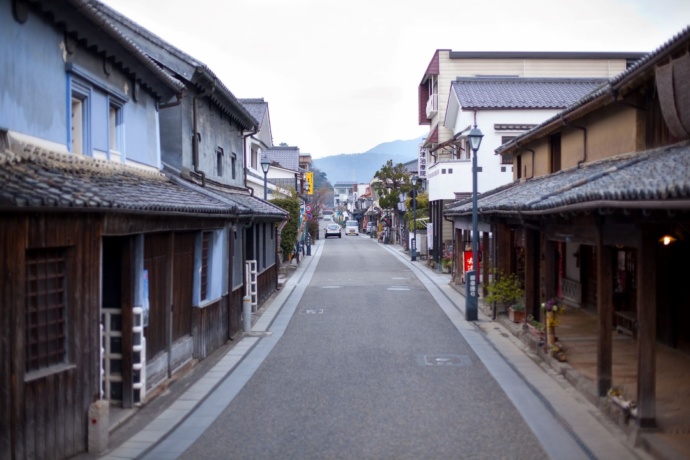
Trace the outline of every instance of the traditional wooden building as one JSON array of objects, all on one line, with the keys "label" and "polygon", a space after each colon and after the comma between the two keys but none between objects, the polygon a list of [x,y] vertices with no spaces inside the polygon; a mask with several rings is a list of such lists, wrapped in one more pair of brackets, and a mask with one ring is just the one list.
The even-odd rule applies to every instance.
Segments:
[{"label": "traditional wooden building", "polygon": [[[277,224],[287,218],[287,212],[254,196],[254,188],[247,188],[248,156],[246,149],[251,147],[246,140],[259,132],[264,120],[258,121],[245,106],[226,86],[209,67],[112,9],[99,3],[94,3],[102,17],[136,45],[154,62],[184,85],[185,91],[183,96],[164,105],[160,114],[161,163],[167,174],[210,193],[241,210],[230,232],[230,259],[232,276],[229,283],[223,279],[224,274],[217,270],[210,275],[216,284],[222,285],[223,289],[206,298],[201,297],[195,303],[199,316],[195,322],[194,357],[203,358],[224,343],[224,338],[240,330],[243,297],[248,294],[255,311],[277,288],[279,262],[277,258]],[[229,327],[224,316],[229,316]],[[209,240],[211,245],[216,244],[215,240]]]},{"label": "traditional wooden building", "polygon": [[[251,195],[244,185],[242,161],[232,162],[234,148],[242,159],[243,131],[254,119],[241,111],[234,119],[206,99],[203,112],[230,125],[231,137],[223,138],[214,125],[205,125],[192,140],[173,130],[161,131],[165,112],[184,105],[190,88],[158,64],[104,14],[100,3],[84,0],[19,1],[0,0],[0,95],[0,383],[0,458],[66,458],[87,450],[88,408],[98,399],[123,408],[148,401],[177,372],[212,352],[239,330],[242,298],[247,292],[246,258],[256,260],[257,303],[269,296],[277,281],[275,226],[287,213]],[[208,135],[217,135],[215,148],[198,150],[203,169],[212,161],[214,173],[205,176],[196,168],[174,163],[175,152],[189,152]],[[207,74],[201,71],[199,84],[203,92]],[[225,172],[236,182],[222,182]],[[191,125],[191,115],[179,128]]]},{"label": "traditional wooden building", "polygon": [[[596,392],[603,397],[618,382],[612,381],[612,342],[615,329],[629,331],[637,342],[636,409],[632,415],[640,428],[656,425],[656,348],[658,343],[690,354],[690,297],[683,281],[690,252],[690,109],[690,54],[690,29],[686,29],[677,36],[565,110],[498,148],[497,153],[512,158],[515,182],[479,195],[478,206],[482,232],[491,233],[493,239],[484,238],[487,254],[500,272],[517,273],[524,282],[527,311],[538,319],[541,314],[540,304],[549,298],[596,313],[597,321]],[[459,225],[466,225],[472,213],[471,199],[454,202],[444,213]]]}]

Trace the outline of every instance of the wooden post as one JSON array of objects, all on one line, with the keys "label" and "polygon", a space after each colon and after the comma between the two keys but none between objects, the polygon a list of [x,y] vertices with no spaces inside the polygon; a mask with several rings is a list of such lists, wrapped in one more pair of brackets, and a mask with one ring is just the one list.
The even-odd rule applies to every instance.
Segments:
[{"label": "wooden post", "polygon": [[612,385],[612,341],[613,319],[612,284],[612,251],[610,246],[604,246],[603,241],[602,228],[600,223],[598,230],[596,251],[597,259],[597,303],[598,325],[597,354],[597,371],[596,378],[597,394],[601,397],[605,396]]},{"label": "wooden post", "polygon": [[638,352],[638,392],[637,396],[638,406],[638,423],[641,428],[652,427],[656,425],[655,419],[656,401],[655,395],[656,385],[656,268],[655,264],[656,250],[656,240],[647,232],[643,232],[637,256],[637,294]]},{"label": "wooden post", "polygon": [[538,236],[537,232],[533,230],[525,229],[526,237],[525,260],[526,264],[525,268],[524,293],[525,310],[534,315],[534,309],[539,308],[538,295],[537,288],[538,290],[537,276],[539,272],[539,253]]},{"label": "wooden post", "polygon": [[482,293],[482,298],[489,294],[488,293],[486,288],[488,284],[489,277],[490,271],[489,256],[491,252],[489,236],[489,232],[482,232],[482,255],[481,260],[482,260],[480,268],[482,273],[481,283]]},{"label": "wooden post", "polygon": [[[556,275],[557,271],[555,243],[553,241],[545,240],[544,247],[544,289],[545,299],[554,298],[556,295]],[[541,308],[535,306],[534,316],[542,322],[546,323],[546,318],[541,318]],[[536,300],[539,304],[539,299]]]}]

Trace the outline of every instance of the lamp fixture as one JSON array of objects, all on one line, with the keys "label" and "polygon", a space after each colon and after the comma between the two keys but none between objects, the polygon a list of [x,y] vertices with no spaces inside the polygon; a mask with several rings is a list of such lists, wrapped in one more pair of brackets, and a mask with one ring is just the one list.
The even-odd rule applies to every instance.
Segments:
[{"label": "lamp fixture", "polygon": [[663,244],[665,246],[667,246],[676,241],[678,240],[674,237],[670,235],[663,235],[659,240],[659,242]]},{"label": "lamp fixture", "polygon": [[476,123],[473,129],[468,133],[467,137],[470,143],[471,149],[476,153],[479,149],[482,141],[483,135],[480,129],[477,128]]}]

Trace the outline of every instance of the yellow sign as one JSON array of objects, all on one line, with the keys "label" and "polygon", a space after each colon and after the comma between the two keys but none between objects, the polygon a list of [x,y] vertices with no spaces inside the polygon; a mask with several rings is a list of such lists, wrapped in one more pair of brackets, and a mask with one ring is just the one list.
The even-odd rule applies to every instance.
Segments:
[{"label": "yellow sign", "polygon": [[305,176],[306,180],[306,191],[308,195],[312,195],[313,193],[313,172],[306,172]]}]

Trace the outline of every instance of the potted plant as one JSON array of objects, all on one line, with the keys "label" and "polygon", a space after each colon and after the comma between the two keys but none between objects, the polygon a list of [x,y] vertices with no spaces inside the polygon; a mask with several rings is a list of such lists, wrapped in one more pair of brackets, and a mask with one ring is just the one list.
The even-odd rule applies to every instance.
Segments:
[{"label": "potted plant", "polygon": [[452,264],[452,260],[449,258],[443,258],[442,260],[442,264],[443,272],[446,273],[450,273],[451,266]]},{"label": "potted plant", "polygon": [[485,297],[485,301],[503,306],[508,311],[509,315],[514,322],[524,322],[525,308],[522,303],[523,291],[520,280],[516,274],[509,274],[501,273],[497,275],[495,272],[492,280],[488,283],[487,288],[488,295]]},{"label": "potted plant", "polygon": [[520,323],[524,321],[525,317],[525,307],[522,303],[518,302],[510,306],[508,310],[509,314],[509,319],[516,323]]},{"label": "potted plant", "polygon": [[530,315],[529,315],[525,323],[529,334],[533,336],[541,342],[545,342],[545,332],[543,324],[537,321]]}]

